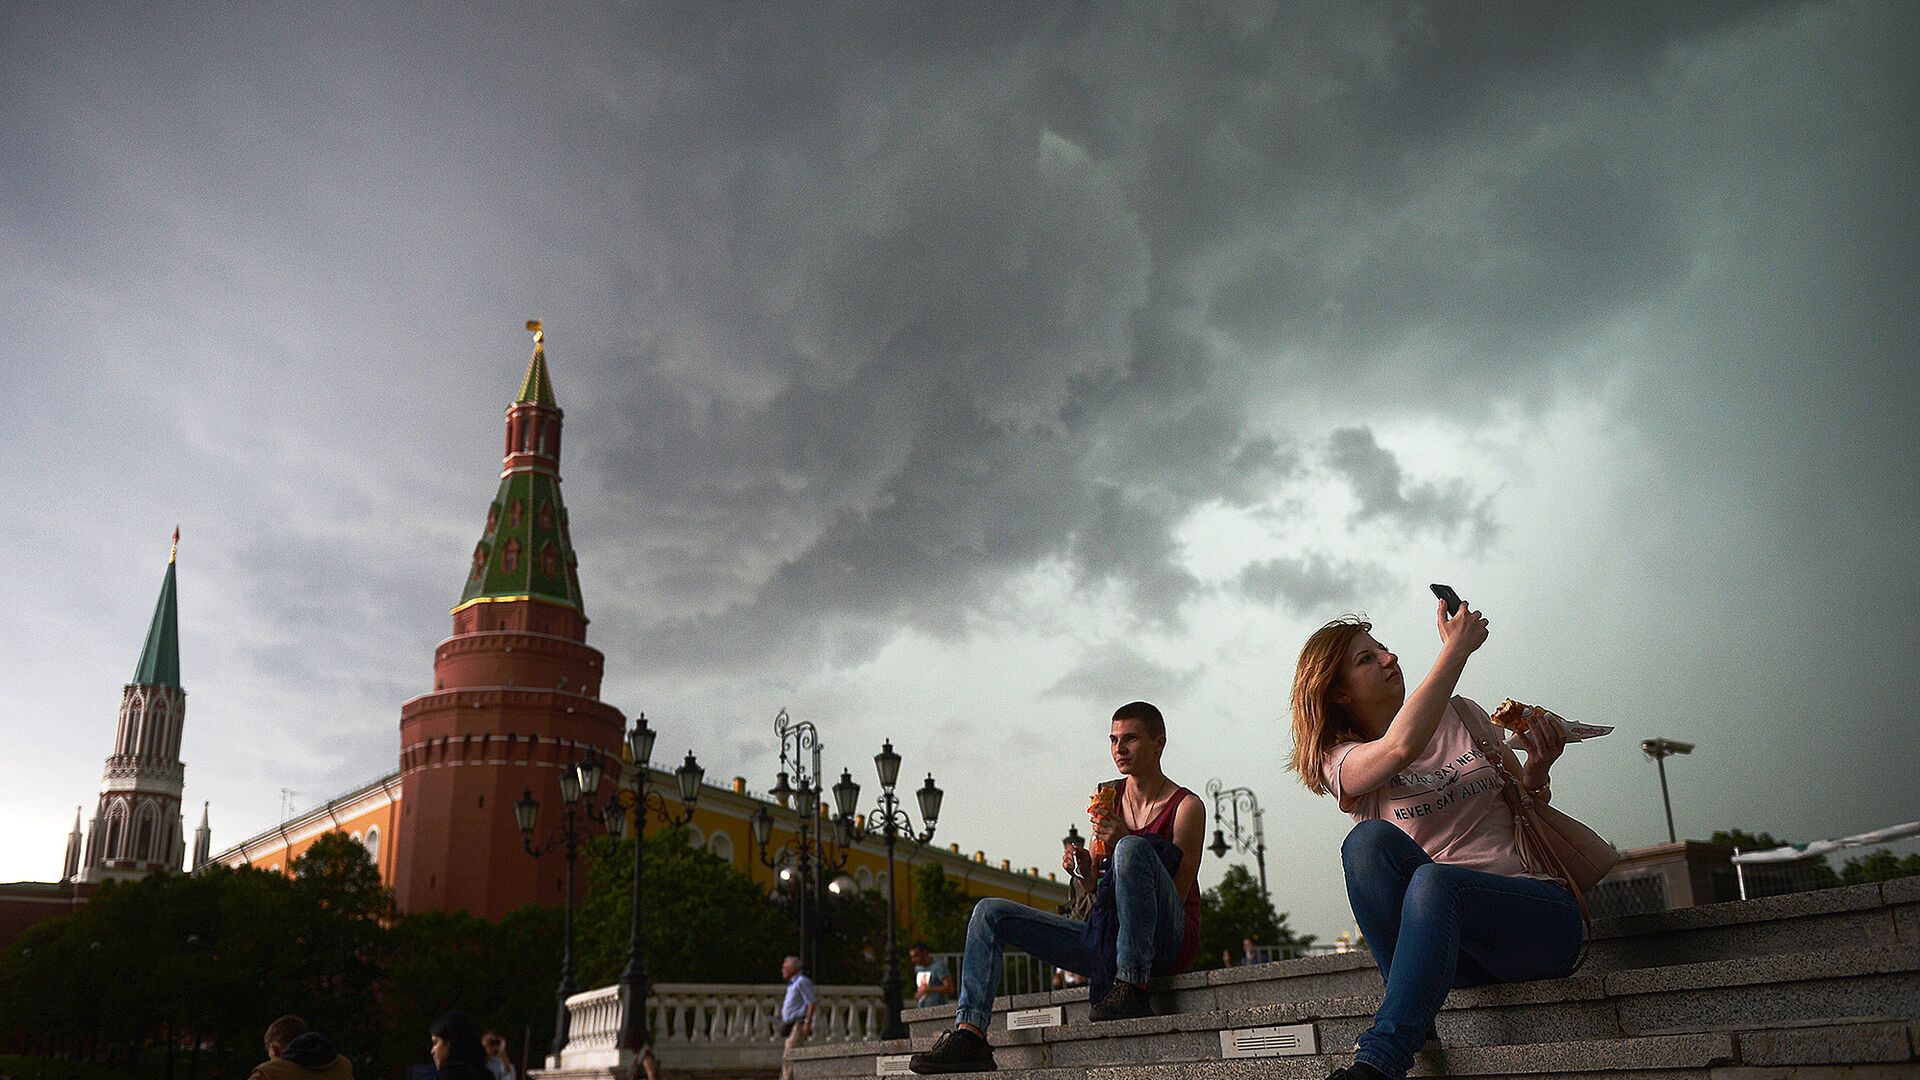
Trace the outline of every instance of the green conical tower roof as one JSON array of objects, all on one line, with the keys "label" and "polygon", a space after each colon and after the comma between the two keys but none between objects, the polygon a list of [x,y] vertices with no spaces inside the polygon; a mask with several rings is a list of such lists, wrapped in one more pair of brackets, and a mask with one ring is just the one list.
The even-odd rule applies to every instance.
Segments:
[{"label": "green conical tower roof", "polygon": [[143,650],[132,683],[140,685],[180,686],[175,562],[179,533],[176,527],[173,540],[174,548],[169,559],[159,597]]},{"label": "green conical tower roof", "polygon": [[557,404],[550,380],[543,350],[543,331],[538,320],[530,320],[527,328],[535,333],[535,348],[525,377],[515,403],[532,403],[550,405]]},{"label": "green conical tower roof", "polygon": [[[534,600],[569,607],[584,614],[575,553],[571,545],[567,512],[561,497],[557,449],[551,452],[552,467],[512,464],[516,455],[509,453],[510,468],[502,476],[482,537],[476,546],[467,581],[456,611],[476,602]],[[560,419],[544,356],[539,322],[527,324],[535,333],[535,350],[518,397],[509,411],[510,419],[522,406],[539,405],[552,409],[551,420],[557,429]]]}]

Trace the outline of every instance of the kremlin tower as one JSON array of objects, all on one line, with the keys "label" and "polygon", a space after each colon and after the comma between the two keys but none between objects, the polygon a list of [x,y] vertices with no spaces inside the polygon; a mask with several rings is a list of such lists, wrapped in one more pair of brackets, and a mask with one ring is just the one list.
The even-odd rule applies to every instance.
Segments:
[{"label": "kremlin tower", "polygon": [[517,398],[507,409],[503,469],[453,617],[453,633],[435,648],[433,691],[406,702],[401,709],[401,806],[396,896],[402,911],[461,909],[493,920],[527,902],[559,903],[565,892],[565,863],[551,854],[536,862],[524,852],[512,805],[527,788],[543,803],[541,834],[559,819],[559,771],[593,749],[616,770],[625,720],[619,709],[600,701],[603,655],[587,644],[584,611],[559,477],[562,418],[548,374],[539,322],[532,322],[534,352]]},{"label": "kremlin tower", "polygon": [[185,768],[180,758],[186,695],[180,684],[175,562],[179,537],[177,527],[160,595],[133,681],[124,687],[113,753],[107,759],[101,793],[83,850],[70,836],[65,877],[87,883],[142,877],[154,870],[180,871],[184,860],[184,833],[180,810]]}]

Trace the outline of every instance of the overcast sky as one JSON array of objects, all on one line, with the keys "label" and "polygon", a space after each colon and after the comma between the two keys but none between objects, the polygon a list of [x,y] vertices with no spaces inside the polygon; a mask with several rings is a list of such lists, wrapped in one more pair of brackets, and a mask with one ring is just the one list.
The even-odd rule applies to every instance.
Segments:
[{"label": "overcast sky", "polygon": [[6,756],[0,779],[0,880],[56,878],[75,805],[91,808],[177,522],[189,822],[209,799],[219,848],[272,825],[287,787],[301,809],[396,768],[399,704],[424,690],[496,482],[503,422],[540,316],[567,429],[564,488],[608,701],[654,719],[667,754],[694,749],[713,777],[772,783],[776,710],[819,725],[829,761],[875,788],[869,759],[884,737],[949,792],[938,839],[1044,868],[1103,776],[1107,715],[1134,697],[1166,710],[1175,780],[1251,785],[1265,806],[1275,904],[1324,937],[1349,926],[1336,855],[1349,820],[1287,775],[1286,688],[1303,638],[1332,615],[1363,610],[1414,675],[1435,656],[1429,581],[1450,581],[1493,620],[1461,690],[1491,703],[1509,694],[1621,730],[1559,764],[1555,798],[1625,847],[1665,840],[1657,778],[1636,742],[1656,734],[1700,744],[1668,769],[1683,834],[1735,826],[1809,840],[1916,818],[1916,373],[1916,6],[1892,3],[1320,5],[189,5],[9,4],[0,9],[0,279],[11,453],[0,504]]}]

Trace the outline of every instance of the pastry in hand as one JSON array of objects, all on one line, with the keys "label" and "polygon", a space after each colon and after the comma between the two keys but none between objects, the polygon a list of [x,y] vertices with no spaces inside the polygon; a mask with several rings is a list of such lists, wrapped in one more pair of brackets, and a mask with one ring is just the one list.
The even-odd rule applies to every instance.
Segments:
[{"label": "pastry in hand", "polygon": [[[1118,785],[1102,784],[1097,787],[1090,799],[1088,811],[1090,817],[1095,823],[1113,816],[1119,790]],[[1092,847],[1092,855],[1096,863],[1106,856],[1106,844],[1098,837],[1097,832]]]},{"label": "pastry in hand", "polygon": [[1506,698],[1490,715],[1490,719],[1496,724],[1516,734],[1524,734],[1533,722],[1552,714],[1540,707],[1519,702],[1511,698]]}]

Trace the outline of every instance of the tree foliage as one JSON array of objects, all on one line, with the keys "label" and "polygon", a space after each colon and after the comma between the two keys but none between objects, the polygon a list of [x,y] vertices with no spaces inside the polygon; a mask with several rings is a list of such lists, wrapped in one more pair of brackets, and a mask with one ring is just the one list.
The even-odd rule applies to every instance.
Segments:
[{"label": "tree foliage", "polygon": [[915,868],[913,878],[914,897],[911,939],[924,939],[935,952],[955,952],[964,949],[967,927],[976,898],[948,879],[939,863],[930,862]]},{"label": "tree foliage", "polygon": [[[642,865],[643,957],[652,982],[777,982],[780,959],[794,949],[795,929],[770,901],[763,887],[735,871],[716,855],[689,844],[684,830],[670,828],[646,836]],[[581,985],[606,985],[618,981],[626,966],[631,936],[632,839],[615,842],[602,838],[587,846],[590,888],[578,916]]]},{"label": "tree foliage", "polygon": [[1212,968],[1222,966],[1222,952],[1230,953],[1235,961],[1240,959],[1243,939],[1251,937],[1261,946],[1298,950],[1312,944],[1315,936],[1297,934],[1287,924],[1288,915],[1276,911],[1244,864],[1232,864],[1218,885],[1202,892],[1201,945],[1195,963],[1195,968]]}]

